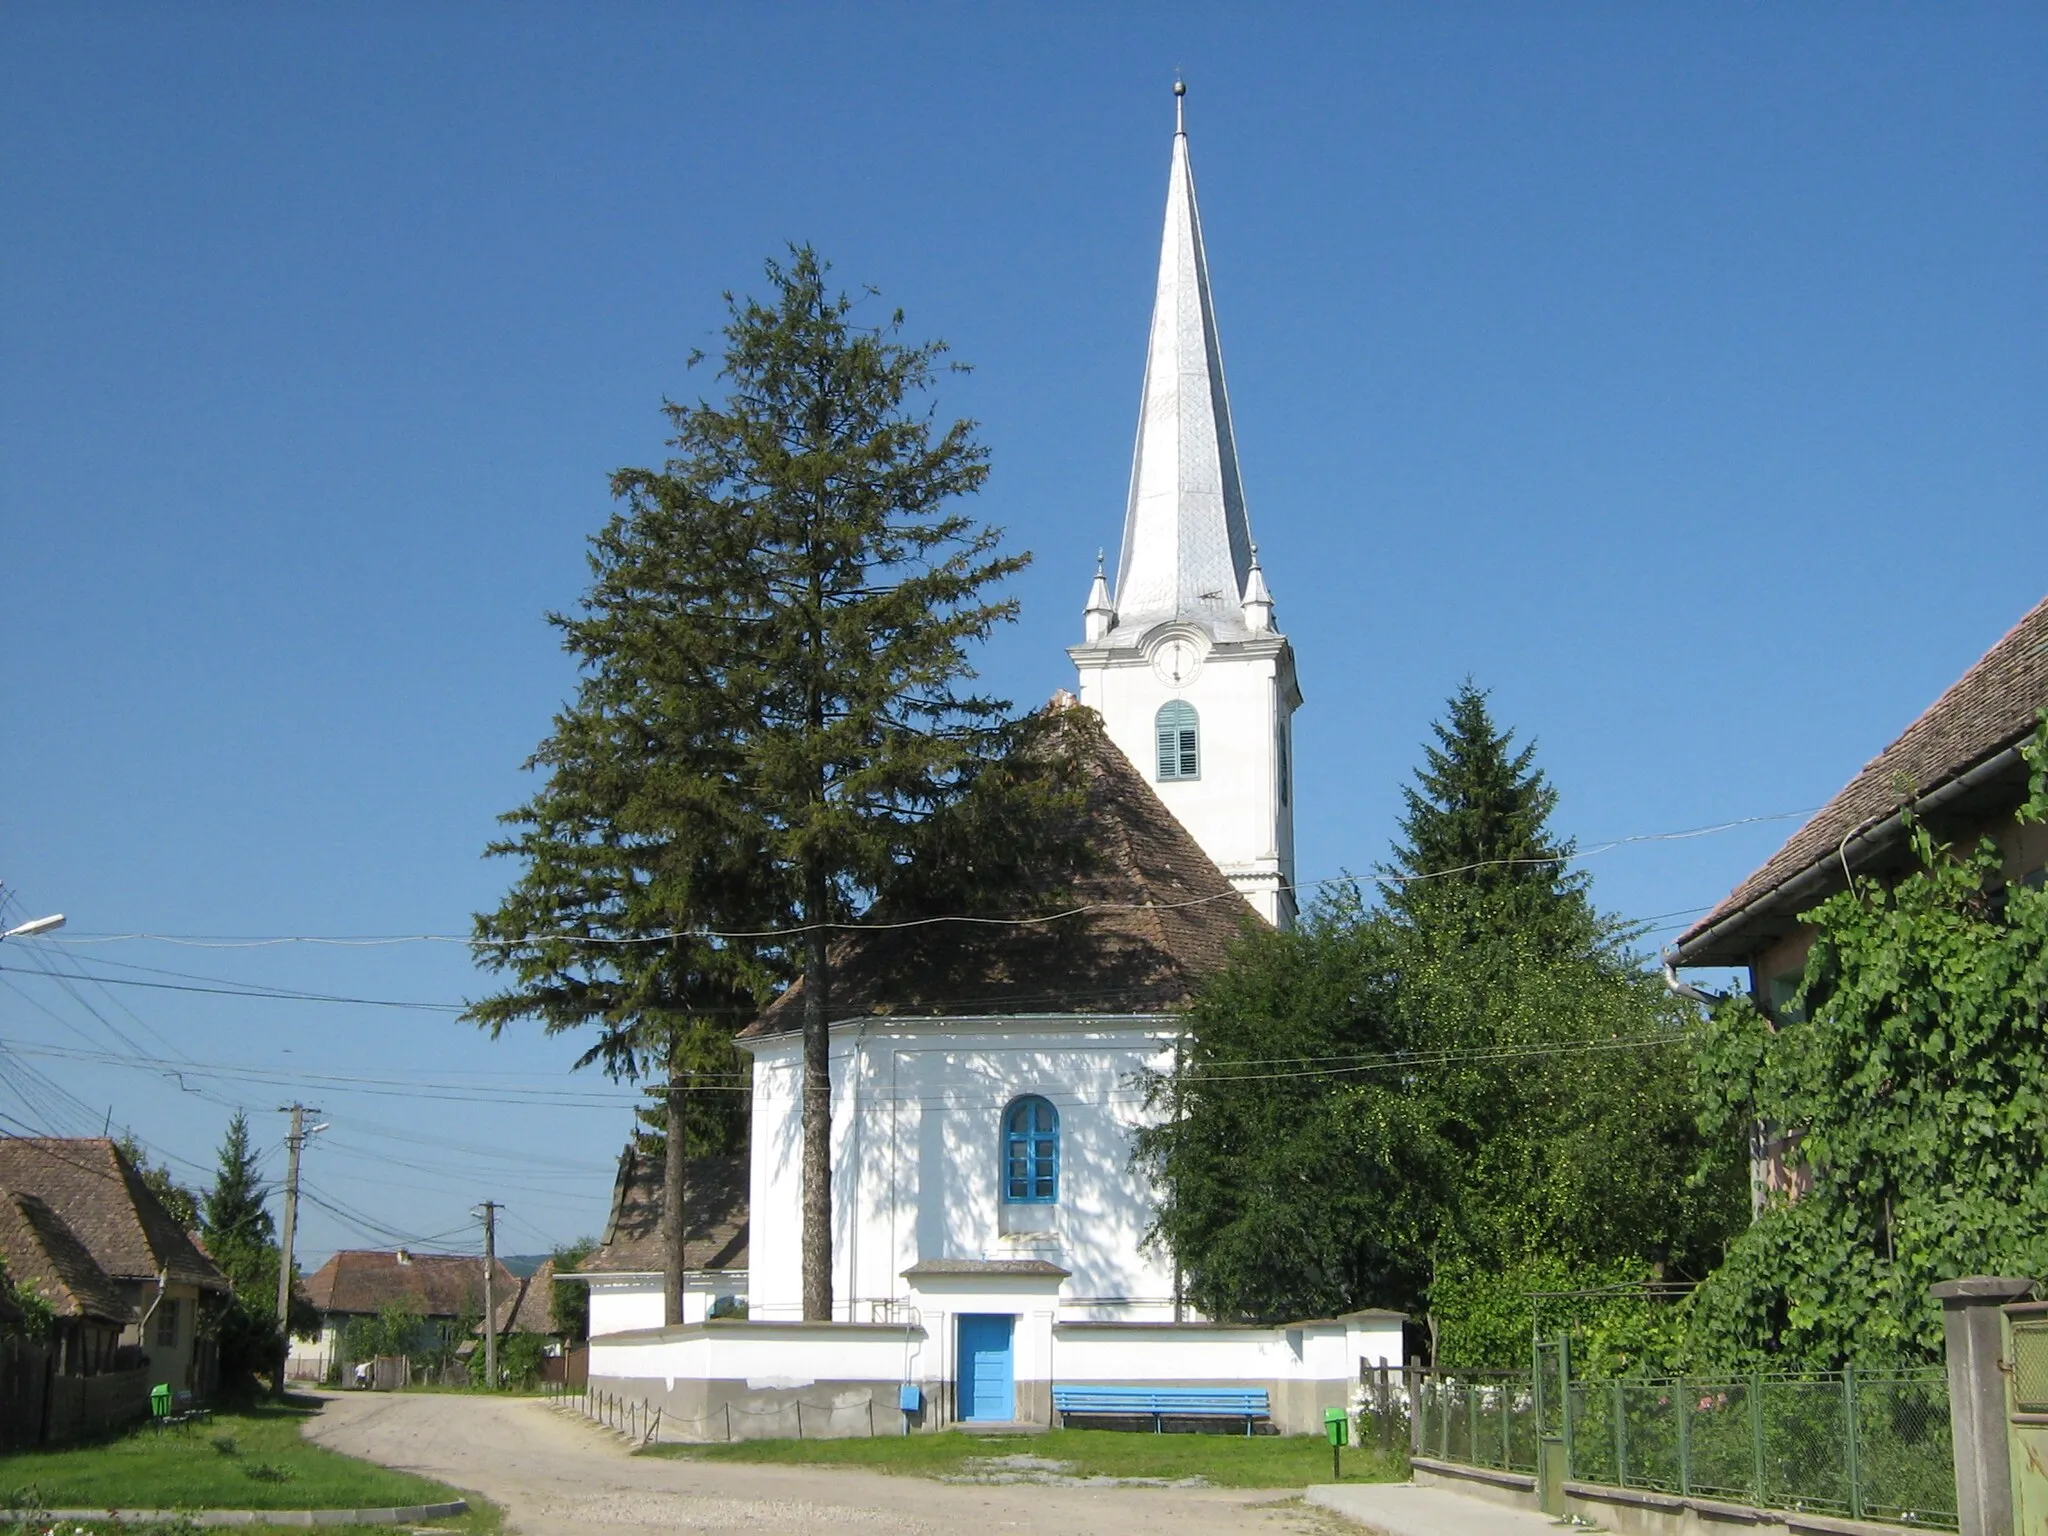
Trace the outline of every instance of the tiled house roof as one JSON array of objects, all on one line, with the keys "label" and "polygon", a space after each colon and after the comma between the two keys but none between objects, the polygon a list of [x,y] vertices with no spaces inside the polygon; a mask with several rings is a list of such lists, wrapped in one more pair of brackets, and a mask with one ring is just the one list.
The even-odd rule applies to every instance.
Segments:
[{"label": "tiled house roof", "polygon": [[497,1308],[497,1332],[502,1335],[509,1332],[524,1332],[550,1336],[558,1331],[553,1316],[552,1303],[556,1272],[555,1261],[550,1258],[531,1274],[519,1282],[520,1288],[516,1294],[500,1298]]},{"label": "tiled house roof", "polygon": [[221,1292],[230,1288],[226,1278],[181,1229],[112,1141],[105,1138],[5,1138],[0,1138],[0,1189],[32,1193],[58,1213],[102,1270],[115,1281],[155,1281],[157,1276]]},{"label": "tiled house roof", "polygon": [[[458,1318],[466,1313],[480,1317],[483,1310],[483,1260],[477,1255],[418,1254],[402,1249],[391,1251],[342,1250],[302,1282],[303,1293],[318,1312],[370,1316],[391,1305],[403,1306],[425,1318]],[[519,1278],[497,1261],[492,1285],[497,1296],[516,1297],[519,1291]]]},{"label": "tiled house roof", "polygon": [[[2024,741],[2035,727],[2038,712],[2048,704],[2048,599],[2044,599],[1820,810],[1787,843],[1679,941],[1676,957],[1681,964],[1735,963],[1743,930],[1766,916],[1787,927],[1793,907],[1808,905],[1842,884],[1841,875],[1816,883],[1850,840],[1882,831],[1901,808],[1918,803]],[[2023,770],[2001,776],[2001,784],[2024,783]]]},{"label": "tiled house roof", "polygon": [[[684,1261],[687,1271],[742,1270],[748,1265],[748,1160],[742,1156],[692,1158],[687,1161],[685,1197],[686,1222]],[[611,1210],[602,1245],[578,1266],[577,1273],[649,1273],[665,1271],[661,1225],[665,1206],[663,1160],[629,1144],[621,1156]]]},{"label": "tiled house roof", "polygon": [[[863,1015],[975,1017],[1058,1014],[1124,1015],[1174,1011],[1186,1005],[1199,981],[1222,967],[1234,942],[1263,922],[1102,729],[1094,711],[1074,705],[1062,721],[1078,753],[1083,778],[1074,831],[1084,861],[1027,874],[1019,906],[1044,895],[1047,909],[1096,908],[1078,915],[1029,924],[940,924],[853,932],[833,944],[831,1013],[834,1020]],[[744,1039],[801,1029],[803,988],[800,982],[787,989],[745,1032]]]},{"label": "tiled house roof", "polygon": [[134,1321],[134,1311],[112,1279],[60,1217],[41,1198],[23,1191],[0,1191],[0,1254],[12,1282],[40,1293],[58,1318],[86,1318],[121,1325]]}]

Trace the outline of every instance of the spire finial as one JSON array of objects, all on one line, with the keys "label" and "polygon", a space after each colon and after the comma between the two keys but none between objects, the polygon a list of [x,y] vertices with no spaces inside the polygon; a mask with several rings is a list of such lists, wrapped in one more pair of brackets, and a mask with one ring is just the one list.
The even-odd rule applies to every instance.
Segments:
[{"label": "spire finial", "polygon": [[1104,575],[1105,563],[1105,553],[1103,549],[1098,548],[1097,555],[1097,576]]},{"label": "spire finial", "polygon": [[1186,93],[1186,84],[1177,71],[1173,89],[1176,102],[1176,136],[1185,136],[1184,111],[1184,101]]}]

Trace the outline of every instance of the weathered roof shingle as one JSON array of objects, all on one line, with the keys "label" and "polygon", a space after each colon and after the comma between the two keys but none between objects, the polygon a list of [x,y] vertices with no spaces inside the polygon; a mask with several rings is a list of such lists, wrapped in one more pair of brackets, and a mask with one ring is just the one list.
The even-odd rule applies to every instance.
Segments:
[{"label": "weathered roof shingle", "polygon": [[[1742,950],[1741,930],[1767,915],[1784,927],[1792,914],[1777,911],[1779,892],[1835,856],[1845,842],[2024,740],[2034,728],[2039,710],[2048,705],[2048,599],[2044,599],[1793,835],[1778,852],[1681,938],[1676,957],[1680,964],[1737,963]],[[1800,891],[1800,905],[1809,904],[1826,891]],[[1828,888],[1840,888],[1839,875]]]},{"label": "weathered roof shingle", "polygon": [[55,1210],[104,1272],[115,1281],[154,1281],[158,1276],[210,1290],[228,1290],[229,1281],[183,1231],[111,1139],[0,1137],[0,1188],[31,1193]]},{"label": "weathered roof shingle", "polygon": [[[743,1155],[688,1158],[685,1192],[686,1229],[684,1259],[688,1271],[745,1270],[748,1256],[748,1163]],[[629,1144],[621,1156],[610,1215],[602,1245],[578,1266],[576,1273],[651,1273],[665,1271],[661,1226],[665,1205],[663,1160]]]},{"label": "weathered roof shingle", "polygon": [[[1061,1014],[1126,1015],[1176,1011],[1186,1005],[1200,981],[1222,967],[1238,938],[1264,923],[1103,730],[1093,710],[1072,705],[1060,721],[1076,751],[1082,778],[1072,842],[1084,851],[1082,861],[1025,873],[1015,911],[1036,909],[1046,916],[1022,923],[935,923],[924,926],[857,930],[832,945],[830,1014],[836,1020],[865,1015],[968,1017]],[[802,982],[789,987],[741,1037],[788,1033],[802,1028]],[[1078,916],[1049,914],[1079,908]]]},{"label": "weathered roof shingle", "polygon": [[134,1310],[113,1280],[59,1216],[40,1197],[18,1190],[0,1191],[0,1254],[12,1282],[38,1292],[58,1318],[84,1318],[124,1325],[134,1320]]},{"label": "weathered roof shingle", "polygon": [[[483,1310],[483,1261],[480,1255],[419,1254],[404,1249],[389,1251],[345,1250],[335,1253],[301,1285],[305,1295],[317,1311],[366,1316],[393,1305],[407,1307],[424,1318],[458,1318],[467,1313],[480,1317]],[[519,1295],[520,1279],[498,1260],[493,1277],[494,1295],[511,1298]]]}]

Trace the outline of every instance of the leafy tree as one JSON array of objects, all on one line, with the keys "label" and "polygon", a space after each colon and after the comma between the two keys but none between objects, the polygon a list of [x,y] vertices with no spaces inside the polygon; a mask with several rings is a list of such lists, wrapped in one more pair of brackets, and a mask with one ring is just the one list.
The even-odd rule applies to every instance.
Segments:
[{"label": "leafy tree", "polygon": [[388,1303],[376,1314],[351,1317],[340,1330],[339,1353],[343,1362],[349,1364],[373,1360],[382,1356],[404,1356],[410,1358],[439,1343],[439,1335],[430,1335],[425,1319],[418,1311],[403,1303]]},{"label": "leafy tree", "polygon": [[[557,1332],[571,1344],[584,1342],[588,1337],[588,1287],[584,1284],[556,1279],[551,1299],[551,1317]],[[554,1251],[557,1276],[575,1272],[599,1245],[594,1237],[582,1237]]]},{"label": "leafy tree", "polygon": [[8,1272],[4,1259],[0,1259],[0,1341],[13,1338],[40,1341],[49,1337],[54,1325],[54,1308],[36,1287],[17,1283]]},{"label": "leafy tree", "polygon": [[199,1230],[198,1202],[195,1195],[176,1180],[166,1167],[151,1164],[145,1148],[130,1132],[124,1132],[116,1141],[117,1150],[137,1172],[145,1186],[152,1192],[182,1230],[189,1232]]},{"label": "leafy tree", "polygon": [[[1194,1000],[1180,1072],[1156,1085],[1163,1121],[1138,1139],[1165,1192],[1155,1232],[1178,1256],[1191,1300],[1211,1316],[1280,1319],[1382,1304],[1430,1314],[1440,1290],[1470,1314],[1473,1278],[1514,1273],[1545,1257],[1600,1272],[1704,1274],[1744,1207],[1737,1158],[1696,1126],[1682,1046],[1690,1016],[1625,950],[1625,930],[1594,912],[1583,882],[1561,870],[1566,844],[1546,828],[1555,799],[1527,750],[1513,754],[1468,683],[1427,757],[1390,874],[1456,871],[1441,880],[1385,882],[1386,908],[1372,912],[1349,890],[1318,904],[1295,932],[1248,938]],[[1468,1327],[1451,1345],[1495,1350],[1499,1334]]]},{"label": "leafy tree", "polygon": [[[1813,1186],[1793,1201],[1775,1201],[1734,1242],[1695,1302],[1692,1347],[1712,1362],[1794,1361],[1821,1367],[1940,1358],[1942,1321],[1926,1290],[1932,1283],[1970,1273],[2048,1274],[2048,948],[2048,888],[2002,883],[2000,850],[1989,838],[1966,850],[1938,844],[1923,825],[1911,831],[1919,867],[1891,886],[1864,879],[1801,916],[1817,930],[1800,989],[1775,1022],[1743,996],[1716,1005],[1696,1057],[1703,1127],[1735,1144],[1758,1119],[1794,1131]],[[2021,821],[2048,820],[2048,713],[2030,748],[2031,782]]]}]

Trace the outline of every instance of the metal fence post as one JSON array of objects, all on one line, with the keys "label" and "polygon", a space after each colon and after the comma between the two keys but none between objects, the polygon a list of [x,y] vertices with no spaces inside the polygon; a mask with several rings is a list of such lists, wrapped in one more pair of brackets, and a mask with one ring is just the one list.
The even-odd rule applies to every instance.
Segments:
[{"label": "metal fence post", "polygon": [[1441,1375],[1437,1378],[1439,1391],[1438,1400],[1439,1422],[1439,1458],[1449,1460],[1449,1432],[1450,1410],[1448,1395],[1447,1379]]},{"label": "metal fence post", "polygon": [[1467,1407],[1468,1455],[1473,1464],[1479,1464],[1479,1423],[1480,1407],[1476,1383],[1468,1382],[1466,1390]]},{"label": "metal fence post", "polygon": [[1753,1503],[1758,1507],[1765,1507],[1767,1476],[1761,1372],[1751,1371],[1749,1387],[1749,1418],[1752,1446],[1752,1467]]},{"label": "metal fence post", "polygon": [[1677,1416],[1678,1477],[1681,1496],[1689,1497],[1692,1492],[1690,1470],[1691,1409],[1690,1390],[1684,1378],[1679,1377],[1672,1397]]},{"label": "metal fence post", "polygon": [[1511,1376],[1504,1376],[1500,1390],[1500,1406],[1501,1470],[1511,1470],[1511,1405],[1513,1381]]},{"label": "metal fence post", "polygon": [[1846,1363],[1842,1375],[1843,1399],[1845,1430],[1845,1468],[1847,1476],[1851,1519],[1864,1519],[1864,1508],[1859,1451],[1859,1432],[1855,1369],[1853,1363]]},{"label": "metal fence post", "polygon": [[1569,1334],[1559,1334],[1558,1339],[1559,1372],[1565,1471],[1567,1479],[1574,1475],[1574,1445],[1569,1342]]},{"label": "metal fence post", "polygon": [[1612,1391],[1613,1405],[1615,1462],[1617,1486],[1624,1488],[1628,1486],[1627,1478],[1624,1387],[1621,1379],[1615,1378]]}]

